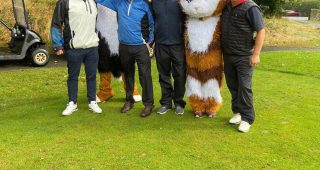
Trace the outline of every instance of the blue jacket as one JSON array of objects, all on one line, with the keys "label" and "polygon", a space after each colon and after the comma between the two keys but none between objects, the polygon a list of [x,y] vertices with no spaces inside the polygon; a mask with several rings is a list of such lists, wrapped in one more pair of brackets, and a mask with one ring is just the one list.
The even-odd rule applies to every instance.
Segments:
[{"label": "blue jacket", "polygon": [[140,45],[148,43],[152,43],[154,36],[154,22],[152,14],[150,5],[147,1],[143,0],[96,0],[96,2],[113,10],[117,12],[118,18],[118,34],[119,40],[121,44],[130,45]]}]

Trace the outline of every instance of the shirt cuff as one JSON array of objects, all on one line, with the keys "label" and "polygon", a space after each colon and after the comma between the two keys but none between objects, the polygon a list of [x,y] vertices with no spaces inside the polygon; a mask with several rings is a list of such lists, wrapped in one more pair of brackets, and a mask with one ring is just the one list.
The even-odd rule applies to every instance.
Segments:
[{"label": "shirt cuff", "polygon": [[59,47],[54,48],[54,52],[55,51],[63,50],[64,49],[63,46],[59,46]]}]

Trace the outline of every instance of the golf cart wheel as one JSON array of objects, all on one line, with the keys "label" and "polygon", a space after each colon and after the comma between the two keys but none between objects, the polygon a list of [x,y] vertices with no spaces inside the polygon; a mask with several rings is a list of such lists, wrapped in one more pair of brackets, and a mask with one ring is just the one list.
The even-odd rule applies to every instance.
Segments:
[{"label": "golf cart wheel", "polygon": [[38,48],[34,50],[33,50],[31,54],[31,61],[34,66],[39,66],[37,67],[44,66],[49,62],[49,55],[48,51],[42,48]]}]

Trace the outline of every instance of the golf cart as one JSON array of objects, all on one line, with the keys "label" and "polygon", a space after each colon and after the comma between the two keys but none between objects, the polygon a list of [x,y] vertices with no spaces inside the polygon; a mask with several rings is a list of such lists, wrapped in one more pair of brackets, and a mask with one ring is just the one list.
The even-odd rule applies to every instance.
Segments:
[{"label": "golf cart", "polygon": [[7,28],[11,33],[11,40],[8,44],[8,48],[0,48],[0,60],[21,60],[26,58],[31,60],[31,63],[35,66],[44,66],[48,63],[49,59],[49,53],[45,48],[45,44],[39,34],[31,30],[28,22],[28,18],[25,6],[24,0],[12,0],[14,16],[16,22],[13,28],[11,28],[0,18],[0,24]]}]

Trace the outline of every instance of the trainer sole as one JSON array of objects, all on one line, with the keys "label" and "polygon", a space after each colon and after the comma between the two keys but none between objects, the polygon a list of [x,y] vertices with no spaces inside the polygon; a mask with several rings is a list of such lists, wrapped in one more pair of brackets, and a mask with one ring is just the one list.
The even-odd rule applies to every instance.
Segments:
[{"label": "trainer sole", "polygon": [[175,112],[176,115],[183,115],[184,113],[185,112],[179,113]]},{"label": "trainer sole", "polygon": [[164,112],[156,112],[161,115],[167,114],[166,113],[170,110],[172,109],[168,109]]},{"label": "trainer sole", "polygon": [[238,125],[242,122],[240,120],[239,122],[233,123],[231,123],[229,122],[230,125]]},{"label": "trainer sole", "polygon": [[101,114],[102,112],[103,111],[99,112],[96,112],[92,109],[88,109],[94,113]]},{"label": "trainer sole", "polygon": [[78,108],[77,108],[73,110],[72,111],[70,114],[62,114],[62,116],[69,116],[74,112],[78,111]]}]

